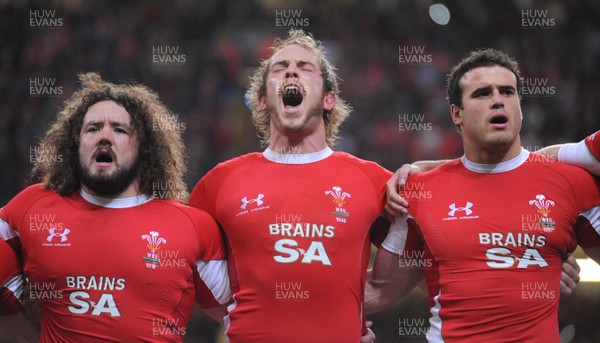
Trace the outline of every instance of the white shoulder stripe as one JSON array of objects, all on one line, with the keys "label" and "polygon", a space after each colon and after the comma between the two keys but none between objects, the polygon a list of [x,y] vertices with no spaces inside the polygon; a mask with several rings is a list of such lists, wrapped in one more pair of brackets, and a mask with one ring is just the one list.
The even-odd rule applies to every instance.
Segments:
[{"label": "white shoulder stripe", "polygon": [[597,233],[600,235],[600,206],[597,206],[590,209],[583,211],[580,215],[584,216],[590,223]]},{"label": "white shoulder stripe", "polygon": [[227,264],[227,260],[212,260],[207,262],[200,260],[197,263],[197,269],[202,279],[211,291],[216,300],[221,304],[224,304],[230,300],[231,296],[231,291],[229,278]]},{"label": "white shoulder stripe", "polygon": [[14,230],[10,227],[6,221],[0,219],[0,238],[5,241],[20,235],[18,233],[18,232]]}]

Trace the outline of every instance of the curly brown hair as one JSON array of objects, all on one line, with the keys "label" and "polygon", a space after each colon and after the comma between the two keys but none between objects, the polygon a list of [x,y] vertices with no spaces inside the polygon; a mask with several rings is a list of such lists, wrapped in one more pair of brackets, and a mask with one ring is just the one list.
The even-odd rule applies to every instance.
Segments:
[{"label": "curly brown hair", "polygon": [[[80,133],[85,115],[89,107],[98,102],[108,100],[113,101],[123,107],[129,113],[139,145],[138,150],[139,166],[137,172],[140,190],[143,194],[187,202],[189,194],[182,177],[186,171],[186,151],[182,139],[177,118],[160,100],[157,94],[145,86],[137,84],[113,84],[102,80],[98,73],[85,73],[78,76],[83,87],[66,100],[56,119],[50,126],[40,144],[40,148],[35,150],[36,156],[32,172],[32,178],[39,178],[47,189],[56,191],[64,196],[80,190],[80,177],[78,173],[79,160],[78,156]],[[48,158],[48,152],[61,158]],[[155,191],[160,184],[160,192]]]},{"label": "curly brown hair", "polygon": [[[321,42],[315,40],[313,36],[297,29],[293,29],[288,32],[288,37],[284,40],[277,38],[274,43],[271,56],[280,50],[291,45],[298,45],[310,51],[316,56],[320,63],[321,72],[324,79],[324,92],[330,92],[335,96],[336,102],[335,106],[329,111],[324,111],[324,120],[326,132],[326,142],[332,148],[338,138],[339,130],[341,125],[349,115],[352,109],[340,96],[339,84],[341,81],[337,74],[337,70],[326,57],[324,48]],[[262,146],[268,146],[270,137],[270,116],[266,109],[260,109],[259,103],[261,96],[266,94],[266,81],[271,64],[270,58],[261,61],[260,65],[250,78],[250,84],[245,96],[249,102],[252,113],[252,119],[260,137]]]}]

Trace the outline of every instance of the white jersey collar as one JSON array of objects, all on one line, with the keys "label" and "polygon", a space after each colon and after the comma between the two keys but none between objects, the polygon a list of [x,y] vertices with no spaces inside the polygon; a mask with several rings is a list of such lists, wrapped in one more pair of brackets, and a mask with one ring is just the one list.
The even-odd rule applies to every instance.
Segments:
[{"label": "white jersey collar", "polygon": [[478,173],[499,173],[509,171],[515,169],[521,165],[529,158],[530,152],[522,147],[521,152],[513,159],[495,164],[486,164],[476,163],[469,160],[463,155],[461,159],[462,164],[469,170]]},{"label": "white jersey collar", "polygon": [[263,152],[263,156],[267,159],[271,161],[276,163],[287,164],[304,164],[313,163],[324,159],[332,155],[334,151],[329,147],[327,147],[321,151],[303,154],[284,154],[278,153],[268,148]]},{"label": "white jersey collar", "polygon": [[87,201],[97,206],[108,208],[113,208],[117,209],[122,208],[128,208],[138,206],[147,203],[155,198],[144,194],[133,197],[121,198],[105,198],[92,195],[86,192],[82,189],[80,189],[80,193],[83,198]]}]

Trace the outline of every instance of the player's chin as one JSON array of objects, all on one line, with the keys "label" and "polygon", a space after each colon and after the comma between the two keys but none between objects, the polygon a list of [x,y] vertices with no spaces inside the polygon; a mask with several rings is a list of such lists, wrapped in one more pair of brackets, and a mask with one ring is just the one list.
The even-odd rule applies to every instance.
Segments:
[{"label": "player's chin", "polygon": [[112,167],[92,168],[91,168],[90,172],[91,170],[90,176],[94,178],[102,179],[106,179],[111,177],[115,174],[117,169],[116,166],[110,166]]}]

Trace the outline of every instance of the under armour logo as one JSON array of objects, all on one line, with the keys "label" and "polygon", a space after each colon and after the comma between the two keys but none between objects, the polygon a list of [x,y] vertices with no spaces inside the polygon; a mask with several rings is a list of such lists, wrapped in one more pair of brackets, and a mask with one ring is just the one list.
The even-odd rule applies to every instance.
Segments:
[{"label": "under armour logo", "polygon": [[70,229],[66,228],[65,228],[63,232],[58,232],[54,231],[57,230],[54,228],[49,229],[49,235],[47,238],[48,243],[49,242],[52,242],[53,238],[56,237],[60,237],[61,240],[60,241],[61,243],[66,241],[67,240],[67,236],[70,232]]},{"label": "under armour logo", "polygon": [[466,202],[466,206],[464,207],[456,207],[456,203],[451,203],[453,204],[449,205],[450,210],[448,213],[449,216],[455,216],[455,212],[458,211],[465,211],[466,215],[470,215],[474,212],[471,209],[473,205],[474,204],[470,202]]},{"label": "under armour logo", "polygon": [[261,206],[263,203],[264,194],[258,194],[257,198],[248,200],[247,197],[243,197],[241,200],[242,202],[241,209],[246,209],[246,206],[251,203],[256,203],[257,206]]}]

